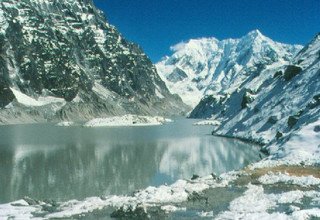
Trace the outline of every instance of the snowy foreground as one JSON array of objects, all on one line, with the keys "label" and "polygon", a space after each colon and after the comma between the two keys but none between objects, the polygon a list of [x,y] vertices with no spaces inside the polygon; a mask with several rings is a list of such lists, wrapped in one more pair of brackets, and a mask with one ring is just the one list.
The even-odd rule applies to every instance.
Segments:
[{"label": "snowy foreground", "polygon": [[[105,196],[88,198],[82,201],[74,200],[60,203],[39,201],[28,198],[6,204],[0,205],[0,219],[14,217],[22,219],[51,218],[60,218],[77,217],[110,210],[109,214],[119,217],[123,216],[130,217],[130,215],[144,217],[153,210],[157,210],[156,215],[170,215],[175,213],[184,212],[191,209],[195,210],[191,218],[242,219],[308,219],[312,217],[320,217],[320,150],[319,146],[320,140],[320,121],[308,125],[298,131],[294,132],[286,143],[270,146],[275,151],[270,156],[257,163],[252,164],[240,171],[233,171],[217,176],[213,174],[208,176],[189,180],[179,180],[170,186],[150,187],[140,191],[136,191],[132,196]],[[210,197],[212,190],[229,190],[232,189],[240,189],[241,193],[231,198],[224,209],[216,213],[215,209],[210,209],[210,203],[219,202],[220,198],[214,195]],[[191,207],[196,203],[205,204],[203,209]]]}]

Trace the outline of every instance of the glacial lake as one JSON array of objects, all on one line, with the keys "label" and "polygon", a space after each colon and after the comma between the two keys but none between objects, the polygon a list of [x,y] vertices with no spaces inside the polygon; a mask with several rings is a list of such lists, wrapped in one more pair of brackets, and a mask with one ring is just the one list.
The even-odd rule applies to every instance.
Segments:
[{"label": "glacial lake", "polygon": [[84,128],[80,126],[70,127],[60,127],[50,124],[16,125],[0,126],[0,203],[11,202],[27,196],[34,199],[52,199],[58,201],[66,201],[72,199],[82,199],[93,196],[121,194],[130,194],[136,190],[151,186],[174,183],[177,179],[190,179],[194,173],[200,176],[207,175],[214,172],[218,174],[235,169],[240,169],[249,164],[259,160],[259,147],[248,143],[233,139],[211,136],[212,126],[194,126],[193,123],[199,120],[183,119],[177,119],[173,122],[160,126]]}]

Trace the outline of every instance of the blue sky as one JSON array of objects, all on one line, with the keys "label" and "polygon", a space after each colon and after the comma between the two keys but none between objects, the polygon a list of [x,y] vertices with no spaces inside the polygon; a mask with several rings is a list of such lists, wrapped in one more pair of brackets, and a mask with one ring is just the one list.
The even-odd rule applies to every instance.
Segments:
[{"label": "blue sky", "polygon": [[154,63],[159,60],[165,55],[170,55],[170,46],[175,44],[192,38],[207,37],[215,37],[220,39],[241,37],[251,30],[258,29],[265,35],[277,41],[295,44],[305,44],[311,40],[320,30],[320,0],[94,0],[96,6],[104,11],[109,22],[117,27],[120,32],[129,40],[139,44]]}]

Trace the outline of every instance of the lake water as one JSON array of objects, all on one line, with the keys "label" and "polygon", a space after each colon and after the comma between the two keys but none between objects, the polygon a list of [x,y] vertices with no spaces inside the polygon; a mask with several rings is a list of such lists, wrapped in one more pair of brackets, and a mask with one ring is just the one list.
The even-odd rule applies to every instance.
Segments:
[{"label": "lake water", "polygon": [[180,178],[191,178],[192,174],[207,175],[213,172],[218,174],[228,171],[241,168],[252,162],[259,160],[259,150],[257,146],[232,139],[214,136],[210,135],[212,128],[208,126],[192,126],[195,120],[187,119],[180,119],[162,126],[86,128],[80,126],[76,127],[59,127],[47,124],[0,126],[0,204],[20,199],[26,196],[36,199],[53,199],[59,201],[64,201],[72,199],[81,199],[92,196],[119,194],[129,194],[138,189],[144,188],[150,185],[157,186],[165,183],[170,184]]}]

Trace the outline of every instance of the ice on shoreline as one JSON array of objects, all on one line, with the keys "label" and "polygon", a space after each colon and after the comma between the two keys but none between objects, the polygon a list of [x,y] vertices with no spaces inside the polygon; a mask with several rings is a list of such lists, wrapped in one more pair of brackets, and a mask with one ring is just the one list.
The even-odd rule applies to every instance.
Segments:
[{"label": "ice on shoreline", "polygon": [[84,124],[85,127],[96,127],[113,126],[111,127],[118,126],[147,126],[164,125],[162,124],[169,122],[173,122],[171,121],[173,120],[158,116],[153,117],[151,116],[143,116],[135,115],[127,114],[129,115],[118,116],[103,118],[98,118],[91,120]]},{"label": "ice on shoreline", "polygon": [[216,120],[204,120],[197,122],[192,125],[200,126],[205,125],[219,126],[220,124],[220,122]]},{"label": "ice on shoreline", "polygon": [[221,187],[226,187],[229,183],[237,178],[240,172],[233,171],[226,174],[222,174],[218,179],[212,175],[194,180],[180,180],[169,186],[164,185],[157,187],[149,187],[143,190],[135,192],[132,196],[119,196],[91,197],[82,201],[72,200],[66,202],[58,203],[56,211],[52,213],[48,213],[43,210],[43,206],[51,206],[50,204],[43,202],[39,202],[35,205],[30,205],[24,200],[20,200],[18,201],[0,205],[0,219],[10,217],[22,218],[29,219],[34,217],[33,214],[42,215],[44,219],[51,218],[68,218],[74,216],[88,213],[108,207],[120,208],[121,207],[125,209],[130,208],[143,207],[145,208],[155,206],[159,206],[167,212],[179,210],[174,205],[188,200],[188,197],[194,193],[199,193],[206,189]]},{"label": "ice on shoreline", "polygon": [[292,176],[288,174],[284,173],[274,173],[270,172],[270,173],[264,175],[259,178],[259,182],[260,182],[263,184],[268,184],[283,183],[297,185],[305,187],[317,185],[320,185],[320,179],[310,175],[311,176]]},{"label": "ice on shoreline", "polygon": [[71,121],[62,121],[64,122],[60,122],[56,124],[56,126],[67,127],[76,125],[75,124],[75,123]]}]

